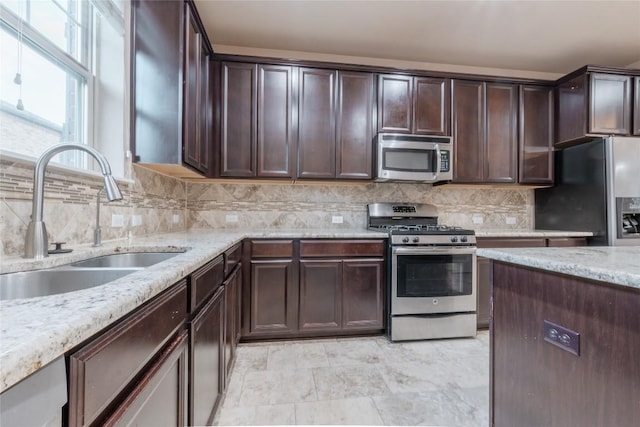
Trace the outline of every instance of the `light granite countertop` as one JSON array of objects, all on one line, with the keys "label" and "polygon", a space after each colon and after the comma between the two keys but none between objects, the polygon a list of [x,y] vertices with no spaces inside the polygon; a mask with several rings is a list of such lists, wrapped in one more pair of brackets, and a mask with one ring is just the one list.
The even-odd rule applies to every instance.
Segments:
[{"label": "light granite countertop", "polygon": [[[220,232],[209,230],[193,230],[183,233],[170,233],[136,238],[131,241],[110,242],[99,248],[89,246],[77,247],[69,254],[53,255],[43,260],[26,260],[18,256],[3,257],[0,267],[0,274],[54,267],[90,258],[114,253],[150,251],[155,252],[184,252],[172,258],[104,285],[79,291],[45,297],[0,301],[0,392],[5,390],[127,314],[240,241],[247,237],[258,238],[385,238],[388,234],[360,229],[251,230],[240,232]],[[587,236],[591,233],[528,230],[488,230],[475,233],[480,237],[562,237]]]},{"label": "light granite countertop", "polygon": [[640,246],[592,247],[574,247],[558,248],[554,247],[542,248],[515,248],[477,249],[477,255],[505,262],[566,274],[583,278],[615,284],[640,290]]},{"label": "light granite countertop", "polygon": [[552,238],[575,237],[588,237],[593,236],[593,232],[573,231],[541,230],[521,230],[499,229],[492,229],[490,230],[475,230],[476,237],[507,238]]},{"label": "light granite countertop", "polygon": [[113,253],[150,251],[161,252],[185,252],[167,260],[103,285],[83,290],[44,297],[0,301],[0,393],[124,316],[245,238],[386,238],[388,234],[360,229],[332,229],[327,230],[283,230],[271,231],[217,232],[209,230],[194,230],[184,233],[174,233],[138,238],[130,242],[111,242],[100,248],[84,247],[75,248],[71,254],[53,255],[41,261],[26,260],[19,257],[3,257],[0,271],[4,273],[54,267],[89,258]]}]

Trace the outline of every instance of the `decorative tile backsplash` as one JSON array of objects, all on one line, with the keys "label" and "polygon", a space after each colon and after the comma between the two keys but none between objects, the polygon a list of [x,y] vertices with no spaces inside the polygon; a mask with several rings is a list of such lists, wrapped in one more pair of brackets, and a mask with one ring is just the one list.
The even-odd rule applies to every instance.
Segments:
[{"label": "decorative tile backsplash", "polygon": [[[187,188],[188,227],[229,229],[252,228],[351,228],[366,225],[366,204],[378,202],[430,203],[438,207],[439,223],[479,229],[533,229],[533,189],[472,189],[449,186],[439,187],[423,184],[374,183],[363,185],[308,185],[297,183],[293,185],[263,184],[206,184],[190,183]],[[331,223],[334,216],[342,216],[342,224]]]},{"label": "decorative tile backsplash", "polygon": [[[526,230],[533,228],[534,195],[531,189],[510,189],[462,188],[449,186],[435,187],[424,184],[374,183],[364,184],[314,184],[200,183],[186,182],[134,165],[131,169],[133,182],[120,185],[124,198],[120,202],[108,203],[105,197],[101,198],[101,225],[103,241],[133,238],[139,236],[195,228],[231,229],[354,228],[366,226],[366,204],[378,202],[432,203],[438,207],[440,223],[483,230],[492,229]],[[92,243],[95,224],[97,191],[103,186],[101,178],[50,168],[45,181],[45,197],[44,218],[51,242],[64,241],[69,247]],[[0,223],[1,255],[18,255],[23,252],[24,238],[31,213],[33,165],[4,158],[0,160]],[[111,227],[113,214],[123,216],[124,227]],[[342,223],[333,223],[334,217],[341,217]],[[142,222],[133,226],[134,217]]]},{"label": "decorative tile backsplash", "polygon": [[[186,230],[186,183],[173,178],[164,176],[134,165],[132,169],[133,183],[118,183],[124,198],[116,202],[108,202],[103,193],[101,198],[100,223],[103,241],[126,239],[132,237],[172,231]],[[101,178],[49,167],[46,174],[44,195],[45,199],[43,214],[50,242],[65,242],[67,247],[93,243],[96,214],[97,193],[104,186]],[[1,255],[21,255],[24,249],[24,240],[32,209],[33,164],[1,158],[0,163],[0,231]],[[111,227],[113,214],[122,215],[123,227]],[[141,224],[133,226],[133,219],[138,214]]]}]

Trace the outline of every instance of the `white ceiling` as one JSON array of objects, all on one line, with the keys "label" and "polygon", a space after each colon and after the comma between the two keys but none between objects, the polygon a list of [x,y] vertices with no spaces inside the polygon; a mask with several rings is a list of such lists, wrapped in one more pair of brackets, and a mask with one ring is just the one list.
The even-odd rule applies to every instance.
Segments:
[{"label": "white ceiling", "polygon": [[587,64],[640,67],[640,34],[640,0],[615,1],[611,0],[589,1],[433,1],[347,0],[339,1],[297,0],[293,1],[195,0],[208,35],[217,53],[244,53],[268,49],[287,57],[297,58],[296,52],[306,52],[306,60],[318,55],[341,55],[345,57],[376,58],[395,61],[405,68],[403,61],[423,63],[560,74],[565,74]]}]

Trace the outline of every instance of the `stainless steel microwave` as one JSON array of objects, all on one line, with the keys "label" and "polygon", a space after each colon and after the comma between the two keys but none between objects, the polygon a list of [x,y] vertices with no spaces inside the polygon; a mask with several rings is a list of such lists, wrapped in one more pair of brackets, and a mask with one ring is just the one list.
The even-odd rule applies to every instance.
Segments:
[{"label": "stainless steel microwave", "polygon": [[402,134],[380,133],[377,138],[377,163],[375,180],[380,182],[389,181],[402,181],[431,183],[441,181],[453,180],[452,159],[452,137],[440,136],[429,136]]}]

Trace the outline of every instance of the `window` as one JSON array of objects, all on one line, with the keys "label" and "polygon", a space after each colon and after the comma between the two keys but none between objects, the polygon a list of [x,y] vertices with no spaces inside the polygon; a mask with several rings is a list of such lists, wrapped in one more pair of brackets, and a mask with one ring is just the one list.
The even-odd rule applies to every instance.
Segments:
[{"label": "window", "polygon": [[[91,145],[108,157],[115,175],[124,176],[124,154],[128,148],[128,103],[126,98],[127,68],[125,23],[130,2],[123,0],[4,0],[0,6],[0,41],[2,56],[0,67],[0,120],[2,124],[0,135],[3,150],[37,158],[48,146],[62,142],[72,142]],[[68,150],[52,160],[75,168],[94,169],[93,159],[84,152]]]}]

